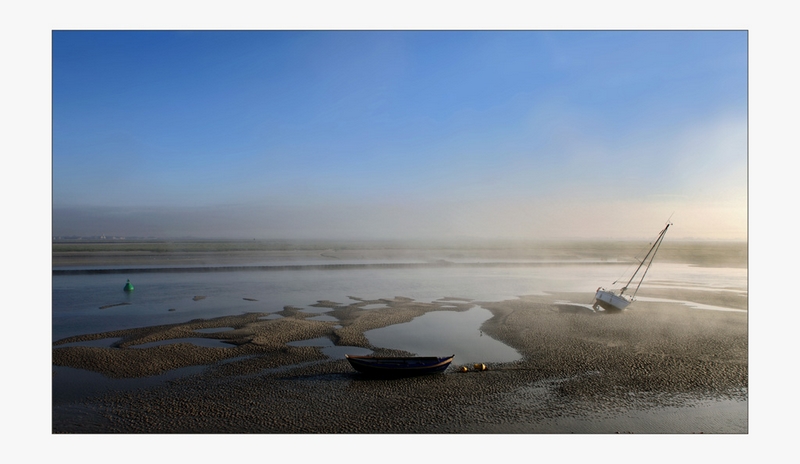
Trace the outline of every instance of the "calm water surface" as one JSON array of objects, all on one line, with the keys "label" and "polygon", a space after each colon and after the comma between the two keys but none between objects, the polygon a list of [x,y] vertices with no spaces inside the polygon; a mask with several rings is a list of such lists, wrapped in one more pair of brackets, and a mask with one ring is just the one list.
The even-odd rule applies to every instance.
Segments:
[{"label": "calm water surface", "polygon": [[[546,266],[470,267],[403,269],[362,269],[210,272],[73,275],[56,275],[52,277],[52,341],[74,335],[181,322],[199,318],[209,318],[253,312],[276,313],[288,305],[311,310],[311,305],[323,299],[346,304],[355,302],[350,296],[371,300],[401,296],[424,302],[453,297],[482,301],[499,301],[548,292],[590,292],[601,285],[608,285],[626,270],[628,266],[619,264],[597,265],[572,264]],[[747,269],[703,268],[677,264],[664,264],[652,268],[647,279],[655,285],[676,285],[710,289],[729,288],[744,292],[747,288]],[[129,293],[122,291],[126,279],[130,279],[136,289]],[[99,309],[120,302],[129,304]],[[195,296],[206,297],[194,301]]]},{"label": "calm water surface", "polygon": [[424,314],[407,323],[398,324],[368,331],[364,334],[372,345],[409,351],[419,356],[439,356],[455,354],[454,364],[464,364],[502,362],[511,362],[521,359],[521,355],[514,349],[482,333],[479,326],[492,317],[492,312],[477,306],[465,312],[437,311]]}]

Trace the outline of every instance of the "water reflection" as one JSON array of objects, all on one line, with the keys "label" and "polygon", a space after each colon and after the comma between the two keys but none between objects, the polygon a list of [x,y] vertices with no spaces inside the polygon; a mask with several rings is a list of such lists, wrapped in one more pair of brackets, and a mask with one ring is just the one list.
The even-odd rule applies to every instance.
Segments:
[{"label": "water reflection", "polygon": [[732,312],[742,312],[746,314],[747,310],[730,308],[711,305],[692,302],[693,301],[675,300],[662,298],[642,297],[637,297],[637,300],[645,302],[678,303],[694,309],[705,310]]},{"label": "water reflection", "polygon": [[322,307],[308,306],[302,309],[301,308],[301,312],[307,313],[318,314],[322,314],[328,312],[330,312],[334,310],[334,308],[326,307]]},{"label": "water reflection", "polygon": [[234,328],[232,327],[219,327],[215,328],[211,328],[199,329],[194,330],[194,332],[207,334],[224,332],[234,330]]},{"label": "water reflection", "polygon": [[168,381],[199,373],[207,367],[202,365],[175,369],[170,370],[164,373],[148,377],[115,379],[107,377],[99,373],[86,370],[59,366],[52,366],[53,376],[52,400],[54,405],[70,402],[106,393],[110,391],[124,391],[155,386]]},{"label": "water reflection", "polygon": [[118,342],[123,339],[120,337],[112,337],[106,338],[79,342],[73,342],[55,346],[54,348],[75,347],[79,346],[86,347],[90,347],[111,348],[113,344]]},{"label": "water reflection", "polygon": [[496,362],[511,362],[521,359],[521,355],[514,349],[484,334],[480,328],[483,323],[492,317],[492,313],[484,308],[476,306],[466,312],[437,311],[424,314],[407,323],[394,325],[365,332],[366,336],[372,345],[386,348],[404,350],[420,356],[439,356],[455,354],[455,363],[462,364]]}]

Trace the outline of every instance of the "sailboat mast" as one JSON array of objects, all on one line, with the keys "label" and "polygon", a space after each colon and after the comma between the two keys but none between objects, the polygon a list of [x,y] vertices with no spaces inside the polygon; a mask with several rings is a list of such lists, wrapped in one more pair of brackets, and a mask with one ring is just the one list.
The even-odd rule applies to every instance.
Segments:
[{"label": "sailboat mast", "polygon": [[657,242],[653,248],[653,252],[649,262],[643,273],[641,278],[638,284],[636,289],[631,297],[634,297],[642,283],[651,264],[662,242],[667,230],[671,224],[669,222],[662,232],[657,240]]},{"label": "sailboat mast", "polygon": [[648,260],[648,258],[650,259],[641,278],[638,285],[636,290],[633,295],[635,294],[642,282],[647,272],[647,270],[655,255],[655,252],[663,239],[664,236],[671,223],[668,222],[664,229],[660,232],[656,240],[653,244],[650,249],[633,274],[630,279],[622,289],[621,288],[620,294],[624,293],[628,287],[635,278],[638,273]]}]

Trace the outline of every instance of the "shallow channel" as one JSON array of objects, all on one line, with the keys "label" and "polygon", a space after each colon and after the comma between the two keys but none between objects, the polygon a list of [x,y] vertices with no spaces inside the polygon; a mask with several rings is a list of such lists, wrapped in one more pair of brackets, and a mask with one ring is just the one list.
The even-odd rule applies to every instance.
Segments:
[{"label": "shallow channel", "polygon": [[476,306],[464,312],[448,311],[436,311],[427,313],[414,319],[410,322],[367,331],[365,335],[371,344],[380,347],[407,351],[420,356],[441,356],[455,354],[454,365],[478,363],[513,362],[521,359],[521,355],[514,349],[490,337],[481,331],[481,325],[492,317],[492,313],[484,308]]}]

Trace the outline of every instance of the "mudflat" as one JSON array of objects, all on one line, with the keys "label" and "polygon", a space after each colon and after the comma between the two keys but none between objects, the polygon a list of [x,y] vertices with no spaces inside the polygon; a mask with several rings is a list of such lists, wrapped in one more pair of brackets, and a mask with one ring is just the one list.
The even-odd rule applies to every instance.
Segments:
[{"label": "mudflat", "polygon": [[[330,306],[337,322],[309,320],[309,314],[287,306],[276,320],[257,313],[72,337],[53,344],[53,365],[93,371],[111,378],[142,378],[189,366],[204,366],[198,372],[145,388],[116,390],[53,404],[53,433],[565,433],[585,430],[568,424],[570,418],[595,424],[590,430],[602,433],[654,431],[636,424],[604,420],[628,413],[690,407],[698,401],[733,401],[746,405],[748,380],[748,333],[746,296],[737,296],[741,311],[696,310],[673,302],[640,301],[621,314],[597,314],[583,306],[558,301],[591,301],[592,294],[547,294],[497,302],[457,301],[422,303],[402,296]],[[288,342],[327,336],[335,345],[367,348],[379,355],[404,354],[371,346],[364,331],[407,321],[431,311],[465,311],[476,304],[494,314],[481,326],[484,333],[516,349],[523,357],[514,363],[490,364],[487,370],[461,372],[458,357],[445,374],[387,380],[369,378],[355,372],[344,359],[327,358],[316,346],[287,346]],[[707,426],[655,430],[659,432],[747,433],[746,416],[721,429]],[[205,347],[183,342],[136,349],[143,343],[200,336],[228,342],[226,347]],[[730,292],[704,291],[704,303],[730,307]],[[661,288],[650,297],[686,300],[686,289]],[[110,347],[78,346],[74,343],[105,339],[115,340]],[[377,311],[362,308],[377,302],[387,306]],[[231,328],[225,331],[197,333],[198,329]],[[60,377],[54,373],[54,393]]]}]

